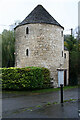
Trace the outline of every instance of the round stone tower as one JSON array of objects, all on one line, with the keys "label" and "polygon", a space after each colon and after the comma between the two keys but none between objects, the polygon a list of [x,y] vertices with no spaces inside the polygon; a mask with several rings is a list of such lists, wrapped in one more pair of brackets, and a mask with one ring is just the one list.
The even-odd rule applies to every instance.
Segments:
[{"label": "round stone tower", "polygon": [[64,28],[48,13],[43,6],[39,5],[21,22],[15,29],[15,39],[16,37],[15,46],[15,67],[19,67],[34,66],[44,67],[49,69],[51,74],[51,79],[53,80],[54,86],[56,86],[57,88],[58,83],[57,70],[60,66],[64,66],[64,47],[63,34],[63,30]]}]

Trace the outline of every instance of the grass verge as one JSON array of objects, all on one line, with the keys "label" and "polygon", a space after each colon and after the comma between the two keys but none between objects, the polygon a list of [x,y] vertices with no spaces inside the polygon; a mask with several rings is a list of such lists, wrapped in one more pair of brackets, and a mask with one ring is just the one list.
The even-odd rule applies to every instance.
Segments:
[{"label": "grass verge", "polygon": [[[59,91],[61,89],[59,88],[48,88],[50,89],[45,89],[37,90],[33,90],[32,93],[43,93],[50,92]],[[66,86],[62,89],[65,90],[66,90],[74,88],[78,88],[78,86]]]},{"label": "grass verge", "polygon": [[[38,90],[26,91],[7,91],[3,90],[2,92],[4,93],[8,93],[21,94],[35,94],[36,95],[42,93],[46,93],[50,92],[59,91],[61,89],[59,88],[50,88],[46,89],[42,89]],[[78,88],[78,86],[66,86],[62,89],[65,90],[70,90],[68,89]]]}]

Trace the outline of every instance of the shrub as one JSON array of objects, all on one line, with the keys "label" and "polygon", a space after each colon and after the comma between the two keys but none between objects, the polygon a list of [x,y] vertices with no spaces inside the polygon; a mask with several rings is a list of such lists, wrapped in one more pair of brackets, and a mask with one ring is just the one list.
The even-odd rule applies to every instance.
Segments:
[{"label": "shrub", "polygon": [[12,68],[1,68],[2,72],[2,79],[0,79],[1,82],[2,80],[2,89],[6,89],[9,90],[7,89],[16,90],[20,90],[24,89],[22,90],[29,89],[35,89],[46,88],[50,87],[50,74],[49,70],[45,68],[35,67],[18,68],[16,68],[10,67]]}]

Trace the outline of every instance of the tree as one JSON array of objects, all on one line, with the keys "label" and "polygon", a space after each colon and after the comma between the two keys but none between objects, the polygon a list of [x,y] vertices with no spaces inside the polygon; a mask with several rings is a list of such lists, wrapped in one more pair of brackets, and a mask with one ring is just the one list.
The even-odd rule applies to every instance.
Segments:
[{"label": "tree", "polygon": [[77,51],[78,47],[78,43],[77,39],[73,38],[75,37],[71,35],[67,35],[69,36],[65,36],[65,39],[64,44],[67,48],[69,52],[73,51]]},{"label": "tree", "polygon": [[78,71],[78,41],[75,37],[74,39],[74,36],[70,35],[66,37],[65,38],[64,44],[67,49],[68,49],[69,53],[69,84],[72,85],[77,85],[78,83],[77,75]]},{"label": "tree", "polygon": [[80,25],[78,28],[78,33],[77,37],[78,41],[78,84],[80,88]]},{"label": "tree", "polygon": [[0,67],[2,67],[2,35],[0,33]]},{"label": "tree", "polygon": [[12,31],[4,30],[2,33],[2,67],[13,67],[14,65],[15,59],[14,55],[15,49],[14,41],[15,42],[14,32]]}]

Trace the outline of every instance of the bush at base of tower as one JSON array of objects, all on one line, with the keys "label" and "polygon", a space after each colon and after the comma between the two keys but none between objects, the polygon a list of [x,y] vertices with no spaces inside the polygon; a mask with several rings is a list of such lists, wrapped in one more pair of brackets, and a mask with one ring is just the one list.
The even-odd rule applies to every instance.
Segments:
[{"label": "bush at base of tower", "polygon": [[0,68],[1,71],[2,69],[2,80],[0,77],[0,82],[2,82],[2,89],[9,90],[23,90],[30,89],[28,90],[33,89],[48,88],[50,87],[50,74],[49,70],[45,68],[35,67],[18,68],[16,68],[10,67],[12,68]]}]

